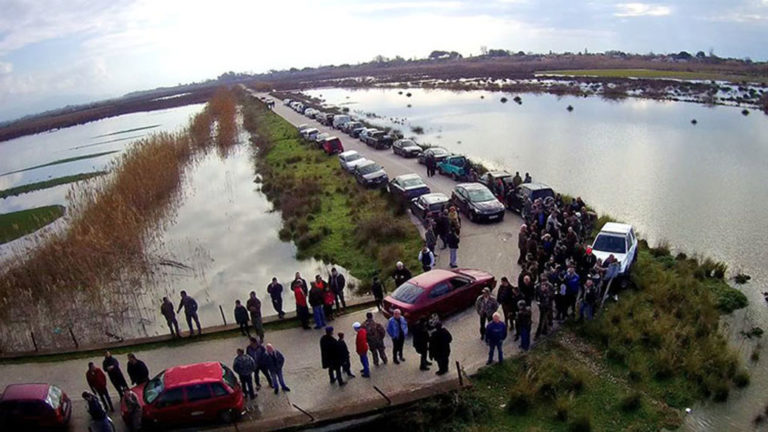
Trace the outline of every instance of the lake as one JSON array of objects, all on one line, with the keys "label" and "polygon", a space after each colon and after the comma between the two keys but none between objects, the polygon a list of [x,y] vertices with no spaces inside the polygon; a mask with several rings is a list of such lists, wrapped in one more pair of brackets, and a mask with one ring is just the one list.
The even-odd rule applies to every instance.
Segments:
[{"label": "lake", "polygon": [[[684,423],[689,430],[753,430],[752,420],[768,402],[763,390],[768,383],[768,367],[748,360],[755,348],[765,360],[768,352],[753,341],[743,341],[738,332],[757,326],[768,329],[768,309],[762,295],[768,278],[768,270],[763,264],[768,256],[768,187],[764,184],[768,167],[768,116],[755,110],[745,117],[740,108],[638,99],[611,101],[599,98],[560,97],[548,94],[521,94],[521,105],[512,100],[515,95],[486,91],[455,92],[446,90],[404,89],[371,89],[355,90],[323,88],[305,92],[309,95],[326,99],[326,103],[349,108],[352,114],[366,118],[370,123],[400,129],[407,137],[414,136],[417,142],[442,146],[454,152],[464,154],[495,168],[531,173],[534,180],[548,184],[557,191],[581,197],[599,212],[630,223],[653,245],[666,241],[677,251],[696,253],[726,262],[733,273],[740,271],[753,277],[743,288],[751,306],[723,320],[727,333],[751,374],[752,384],[742,391],[732,392],[728,402],[695,407]],[[423,127],[424,134],[414,134],[410,127]]]}]

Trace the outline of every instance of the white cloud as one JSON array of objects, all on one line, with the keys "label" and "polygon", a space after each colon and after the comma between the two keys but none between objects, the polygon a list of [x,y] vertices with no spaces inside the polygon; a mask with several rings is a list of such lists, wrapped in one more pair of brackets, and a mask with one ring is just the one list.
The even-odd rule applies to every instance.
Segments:
[{"label": "white cloud", "polygon": [[459,9],[464,5],[458,1],[417,1],[415,2],[396,2],[368,3],[355,6],[355,11],[373,12],[405,10],[424,9],[433,9],[439,11],[449,9]]},{"label": "white cloud", "polygon": [[615,5],[617,10],[613,16],[622,17],[658,16],[666,16],[672,14],[672,9],[668,6],[644,3],[624,3]]},{"label": "white cloud", "polygon": [[12,64],[8,62],[4,62],[0,61],[0,75],[10,74],[13,70],[13,66]]}]

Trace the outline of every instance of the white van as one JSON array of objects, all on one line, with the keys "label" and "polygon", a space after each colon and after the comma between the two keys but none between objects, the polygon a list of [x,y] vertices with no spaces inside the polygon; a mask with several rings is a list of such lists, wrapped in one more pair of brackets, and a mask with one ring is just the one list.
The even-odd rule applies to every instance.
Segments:
[{"label": "white van", "polygon": [[333,121],[332,126],[337,129],[338,129],[344,124],[351,121],[351,119],[349,115],[336,115],[333,117]]}]

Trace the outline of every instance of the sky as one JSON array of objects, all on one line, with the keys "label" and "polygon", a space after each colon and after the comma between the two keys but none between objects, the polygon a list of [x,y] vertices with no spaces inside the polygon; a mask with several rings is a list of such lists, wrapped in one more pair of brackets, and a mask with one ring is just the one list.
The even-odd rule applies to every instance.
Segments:
[{"label": "sky", "polygon": [[424,58],[433,50],[453,50],[465,55],[478,54],[482,47],[539,52],[622,50],[628,52],[649,53],[712,51],[719,56],[768,60],[768,0],[670,0],[651,3],[603,0],[451,0],[445,1],[423,0],[218,0],[214,2],[191,0],[0,0],[0,122],[48,109],[117,96],[133,91],[205,80],[229,71],[258,73],[272,69],[366,62],[378,55]]}]

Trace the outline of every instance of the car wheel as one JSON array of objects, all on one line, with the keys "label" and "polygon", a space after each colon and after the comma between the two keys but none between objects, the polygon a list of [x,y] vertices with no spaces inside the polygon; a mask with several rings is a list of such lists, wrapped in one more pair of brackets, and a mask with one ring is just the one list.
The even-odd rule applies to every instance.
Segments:
[{"label": "car wheel", "polygon": [[475,222],[477,218],[474,212],[470,210],[469,212],[468,210],[468,217],[471,222]]},{"label": "car wheel", "polygon": [[219,414],[219,418],[222,423],[230,424],[234,421],[236,417],[234,412],[231,408],[227,410],[221,411]]}]

